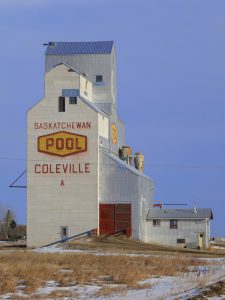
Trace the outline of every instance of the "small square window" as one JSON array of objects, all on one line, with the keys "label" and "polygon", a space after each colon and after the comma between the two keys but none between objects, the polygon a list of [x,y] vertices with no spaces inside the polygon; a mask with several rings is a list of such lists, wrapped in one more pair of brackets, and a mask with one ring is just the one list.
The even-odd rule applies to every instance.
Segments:
[{"label": "small square window", "polygon": [[177,220],[176,219],[172,219],[171,221],[170,219],[170,229],[177,229]]},{"label": "small square window", "polygon": [[77,97],[69,97],[69,104],[77,104]]},{"label": "small square window", "polygon": [[154,219],[153,222],[153,227],[159,227],[160,225],[160,220],[156,219]]},{"label": "small square window", "polygon": [[96,75],[96,82],[102,82],[103,80],[103,76],[101,75]]}]

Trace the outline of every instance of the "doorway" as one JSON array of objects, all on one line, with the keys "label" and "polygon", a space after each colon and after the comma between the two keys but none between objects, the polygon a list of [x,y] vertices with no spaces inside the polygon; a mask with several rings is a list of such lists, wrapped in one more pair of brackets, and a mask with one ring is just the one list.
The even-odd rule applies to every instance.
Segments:
[{"label": "doorway", "polygon": [[100,204],[99,211],[100,216],[99,231],[100,235],[113,235],[118,232],[125,230],[126,232],[126,236],[129,237],[131,236],[131,204]]},{"label": "doorway", "polygon": [[204,233],[198,233],[197,236],[197,244],[199,249],[203,249],[205,247],[204,240]]}]

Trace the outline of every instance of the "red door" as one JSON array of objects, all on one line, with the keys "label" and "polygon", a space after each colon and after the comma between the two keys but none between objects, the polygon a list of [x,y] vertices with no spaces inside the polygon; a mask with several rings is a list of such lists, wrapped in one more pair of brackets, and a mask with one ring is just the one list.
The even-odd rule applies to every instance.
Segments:
[{"label": "red door", "polygon": [[131,236],[131,204],[115,204],[115,232],[126,229],[126,236],[129,237]]},{"label": "red door", "polygon": [[114,218],[115,212],[115,208],[114,204],[100,204],[100,222],[99,231],[100,235],[109,235],[114,234],[115,230],[115,216]]},{"label": "red door", "polygon": [[99,229],[100,235],[110,235],[114,234],[119,231],[124,230],[126,230],[126,236],[129,237],[131,236],[131,204],[100,204],[100,220]]}]

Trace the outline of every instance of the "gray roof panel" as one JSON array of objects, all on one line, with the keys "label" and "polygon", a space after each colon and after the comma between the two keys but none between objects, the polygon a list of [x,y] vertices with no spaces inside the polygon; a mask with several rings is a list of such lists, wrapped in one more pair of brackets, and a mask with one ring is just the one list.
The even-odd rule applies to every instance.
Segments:
[{"label": "gray roof panel", "polygon": [[108,114],[110,114],[112,110],[112,104],[110,103],[95,103],[96,106],[101,110]]},{"label": "gray roof panel", "polygon": [[106,117],[108,117],[108,115],[103,111],[96,106],[95,103],[92,102],[86,99],[80,95],[79,96],[80,100],[81,100],[85,103],[95,111],[105,116]]},{"label": "gray roof panel", "polygon": [[167,209],[153,208],[148,210],[147,220],[156,219],[204,219],[206,218],[213,219],[212,209],[208,208],[196,208],[196,212],[194,212],[194,209]]},{"label": "gray roof panel", "polygon": [[120,159],[120,158],[113,154],[108,151],[104,150],[100,148],[100,151],[113,160],[117,163],[118,167],[123,168],[127,170],[128,170],[134,174],[138,176],[149,180],[152,181],[152,179],[151,178],[147,176],[143,173],[139,171],[134,167],[129,165]]},{"label": "gray roof panel", "polygon": [[86,54],[111,54],[113,45],[113,41],[97,41],[93,42],[50,42],[47,47],[45,55],[65,55]]}]

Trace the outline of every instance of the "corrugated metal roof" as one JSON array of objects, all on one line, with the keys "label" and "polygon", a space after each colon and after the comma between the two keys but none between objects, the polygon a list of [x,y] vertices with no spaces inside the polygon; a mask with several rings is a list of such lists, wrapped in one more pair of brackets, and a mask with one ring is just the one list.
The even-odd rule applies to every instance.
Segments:
[{"label": "corrugated metal roof", "polygon": [[209,208],[196,208],[196,211],[198,212],[194,212],[194,209],[168,209],[152,208],[154,209],[150,209],[147,216],[147,220],[152,219],[204,219],[206,218],[213,219],[212,210]]},{"label": "corrugated metal roof", "polygon": [[135,167],[129,165],[123,161],[118,157],[112,154],[111,153],[100,148],[101,153],[102,152],[117,163],[120,168],[122,168],[126,169],[130,171],[134,174],[138,176],[142,177],[151,181],[152,181],[152,179],[136,169]]},{"label": "corrugated metal roof", "polygon": [[101,110],[108,114],[110,114],[112,109],[112,104],[110,103],[95,103],[96,106]]},{"label": "corrugated metal roof", "polygon": [[98,108],[95,104],[95,103],[92,102],[84,98],[80,95],[79,94],[79,98],[90,107],[95,111],[102,114],[103,115],[107,117],[109,116],[103,111]]},{"label": "corrugated metal roof", "polygon": [[65,55],[84,54],[108,54],[112,53],[113,41],[96,41],[94,42],[50,42],[47,47],[45,55]]}]

